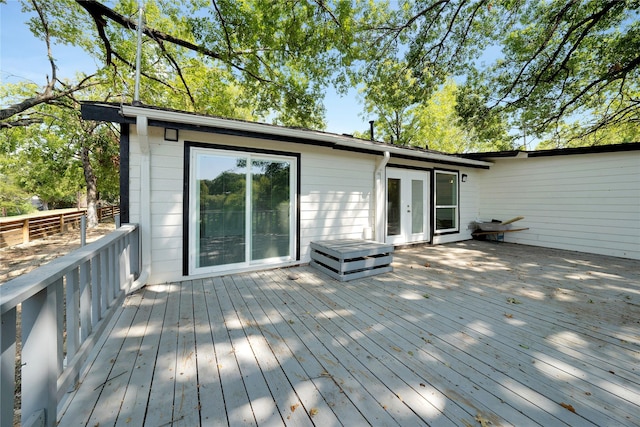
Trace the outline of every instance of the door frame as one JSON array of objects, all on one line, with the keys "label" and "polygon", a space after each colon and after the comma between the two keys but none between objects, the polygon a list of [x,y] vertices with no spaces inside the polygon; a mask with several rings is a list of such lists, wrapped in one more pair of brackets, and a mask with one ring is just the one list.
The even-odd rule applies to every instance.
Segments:
[{"label": "door frame", "polygon": [[[386,168],[385,184],[384,185],[385,191],[384,204],[385,208],[384,241],[391,244],[398,245],[422,242],[429,242],[432,235],[431,213],[432,209],[431,203],[432,184],[431,186],[432,175],[432,171],[428,169],[404,167],[394,166]],[[419,178],[423,183],[423,197],[422,201],[423,219],[423,231],[420,233],[411,233],[407,226],[411,221],[411,212],[406,211],[405,208],[401,208],[401,230],[399,235],[392,236],[388,236],[389,216],[388,200],[389,194],[389,179],[400,179],[401,187],[402,207],[407,203],[411,204],[411,182]],[[410,204],[410,209],[414,209]]]},{"label": "door frame", "polygon": [[[287,265],[291,262],[300,260],[300,207],[301,157],[300,153],[232,146],[208,143],[185,141],[184,150],[184,162],[183,177],[184,181],[183,204],[183,252],[182,256],[183,276],[189,276],[203,274],[214,274],[235,271],[244,271],[256,266],[273,265]],[[197,200],[194,193],[196,189],[193,181],[196,164],[195,159],[198,154],[218,154],[229,156],[236,155],[254,157],[265,157],[286,160],[291,162],[291,195],[289,203],[290,222],[290,254],[286,257],[252,261],[248,259],[241,263],[227,264],[211,267],[196,267],[193,259],[194,249],[197,239],[195,235],[196,228],[195,207],[193,203]],[[249,197],[250,192],[245,196]]]}]

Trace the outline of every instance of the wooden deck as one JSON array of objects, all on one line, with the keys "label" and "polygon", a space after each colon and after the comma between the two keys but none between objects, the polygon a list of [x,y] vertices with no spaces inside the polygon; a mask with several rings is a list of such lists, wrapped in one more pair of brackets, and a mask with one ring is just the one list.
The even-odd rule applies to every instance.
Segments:
[{"label": "wooden deck", "polygon": [[457,244],[396,250],[392,273],[341,283],[308,266],[152,286],[130,297],[111,323],[109,335],[101,341],[76,392],[71,392],[60,407],[61,426],[150,426],[281,425],[354,426],[367,425],[502,426],[507,425],[640,426],[640,262],[516,245],[471,241]]}]

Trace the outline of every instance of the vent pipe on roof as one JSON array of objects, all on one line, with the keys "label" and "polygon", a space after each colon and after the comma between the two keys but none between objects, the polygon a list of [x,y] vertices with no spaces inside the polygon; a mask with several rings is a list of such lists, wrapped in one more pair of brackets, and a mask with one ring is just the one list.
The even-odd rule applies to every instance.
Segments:
[{"label": "vent pipe on roof", "polygon": [[374,141],[374,120],[370,120],[369,122],[370,126],[370,140],[373,141]]},{"label": "vent pipe on roof", "polygon": [[135,74],[135,81],[134,94],[133,105],[139,105],[141,104],[139,92],[140,92],[140,84],[141,62],[142,39],[143,25],[143,10],[142,1],[138,1],[139,9],[139,13],[137,37],[136,63]]}]

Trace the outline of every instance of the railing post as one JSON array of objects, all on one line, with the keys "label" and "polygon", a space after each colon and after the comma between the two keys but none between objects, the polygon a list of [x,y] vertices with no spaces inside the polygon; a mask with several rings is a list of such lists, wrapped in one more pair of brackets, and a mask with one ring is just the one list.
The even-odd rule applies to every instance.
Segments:
[{"label": "railing post", "polygon": [[16,309],[13,308],[0,316],[0,415],[0,426],[13,426],[14,408],[15,368],[16,360]]},{"label": "railing post", "polygon": [[134,276],[137,279],[141,271],[140,253],[139,249],[140,247],[139,232],[137,228],[136,231],[128,236],[129,238],[131,250],[130,254],[131,272]]},{"label": "railing post", "polygon": [[102,277],[100,272],[101,266],[100,259],[102,255],[98,254],[93,258],[91,260],[91,319],[92,331],[102,317],[101,296],[102,292],[100,282]]},{"label": "railing post", "polygon": [[23,243],[28,243],[30,238],[30,231],[29,227],[30,227],[29,221],[30,223],[29,219],[25,219],[23,223],[22,231],[23,239]]},{"label": "railing post", "polygon": [[91,299],[91,290],[89,280],[89,267],[87,263],[80,264],[80,280],[79,284],[80,294],[80,342],[84,342],[90,334],[92,330],[91,313],[92,304]]},{"label": "railing post", "polygon": [[62,338],[57,336],[56,303],[56,291],[55,286],[49,286],[22,303],[22,370],[21,383],[23,392],[21,396],[22,402],[21,423],[25,424],[34,415],[44,410],[45,416],[45,426],[56,426],[57,410],[57,357],[50,357],[57,354],[57,347],[56,340]]},{"label": "railing post", "polygon": [[106,312],[109,306],[109,285],[108,262],[108,248],[101,251],[100,256],[100,286],[101,298],[100,304],[102,313]]},{"label": "railing post", "polygon": [[65,219],[64,214],[60,214],[62,215],[59,215],[59,221],[60,233],[63,233],[65,230]]},{"label": "railing post", "polygon": [[86,244],[86,231],[87,227],[86,218],[87,220],[86,215],[82,215],[81,218],[81,226],[80,224],[81,232],[81,247],[84,247]]},{"label": "railing post", "polygon": [[67,359],[68,361],[74,357],[80,345],[79,328],[79,318],[78,314],[79,308],[79,270],[76,268],[66,275],[66,318],[67,340]]}]

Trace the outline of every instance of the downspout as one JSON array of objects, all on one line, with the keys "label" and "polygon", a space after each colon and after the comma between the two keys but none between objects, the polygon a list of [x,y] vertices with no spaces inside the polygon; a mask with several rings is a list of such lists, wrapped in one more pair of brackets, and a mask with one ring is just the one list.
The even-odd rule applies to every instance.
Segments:
[{"label": "downspout", "polygon": [[151,211],[150,206],[151,192],[150,171],[151,167],[150,150],[148,131],[148,120],[146,116],[138,115],[136,118],[136,129],[141,153],[140,166],[140,219],[139,223],[140,241],[140,250],[142,262],[141,274],[132,285],[129,294],[143,287],[149,279],[151,270]]},{"label": "downspout", "polygon": [[385,172],[385,168],[390,158],[390,151],[385,151],[381,160],[375,170],[374,175],[375,204],[374,219],[374,240],[381,243],[384,243],[385,212],[385,183],[384,183],[386,174]]}]

